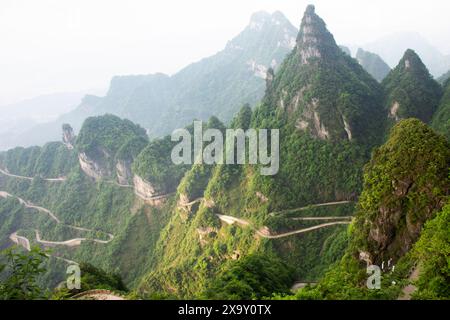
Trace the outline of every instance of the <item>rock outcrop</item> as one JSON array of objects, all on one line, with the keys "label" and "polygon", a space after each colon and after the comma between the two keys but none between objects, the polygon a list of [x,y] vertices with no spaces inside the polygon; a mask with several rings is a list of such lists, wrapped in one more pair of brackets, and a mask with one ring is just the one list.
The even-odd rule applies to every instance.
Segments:
[{"label": "rock outcrop", "polygon": [[309,5],[305,12],[297,39],[297,49],[301,60],[301,64],[308,64],[311,59],[317,59],[326,58],[336,54],[337,53],[342,53],[342,50],[337,45],[332,34],[327,30],[325,22],[315,13],[315,8],[313,5]]},{"label": "rock outcrop", "polygon": [[384,126],[384,115],[381,86],[352,57],[345,53],[337,44],[333,36],[328,30],[324,21],[316,14],[314,6],[310,5],[306,10],[302,21],[294,50],[284,62],[273,78],[268,81],[265,102],[269,105],[275,105],[288,113],[288,118],[293,119],[298,130],[309,134],[317,139],[331,141],[340,141],[344,140],[361,142],[381,135],[380,129]]},{"label": "rock outcrop", "polygon": [[116,172],[118,183],[122,185],[128,185],[131,178],[132,180],[133,176],[133,175],[131,171],[131,165],[132,164],[127,161],[123,160],[118,160],[116,164]]},{"label": "rock outcrop", "polygon": [[388,142],[377,150],[365,170],[365,187],[360,199],[361,212],[357,217],[355,224],[355,232],[358,236],[358,242],[357,246],[364,255],[359,257],[363,260],[369,260],[377,264],[392,259],[396,261],[410,250],[419,237],[425,222],[432,218],[436,212],[440,211],[445,203],[450,187],[448,180],[448,169],[450,162],[450,148],[445,138],[435,133],[428,127],[417,119],[408,119],[399,122],[392,130]]},{"label": "rock outcrop", "polygon": [[103,164],[89,157],[86,153],[82,152],[83,153],[80,153],[78,157],[79,159],[79,163],[81,168],[85,174],[97,181],[111,176],[111,172],[110,171],[105,164]]},{"label": "rock outcrop", "polygon": [[62,140],[69,150],[73,150],[76,137],[77,136],[75,136],[73,128],[68,124],[65,124],[62,126],[63,134]]},{"label": "rock outcrop", "polygon": [[134,175],[133,179],[135,194],[139,197],[144,200],[150,200],[156,196],[157,196],[155,189],[150,182],[147,181],[137,175]]}]

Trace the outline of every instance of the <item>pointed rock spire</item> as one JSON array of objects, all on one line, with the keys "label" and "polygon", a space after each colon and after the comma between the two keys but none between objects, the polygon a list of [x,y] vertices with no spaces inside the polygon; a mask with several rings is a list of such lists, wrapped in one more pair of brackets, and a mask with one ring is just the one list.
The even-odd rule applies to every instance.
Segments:
[{"label": "pointed rock spire", "polygon": [[315,13],[315,7],[312,5],[308,5],[304,14],[297,39],[297,49],[300,55],[301,63],[304,64],[308,64],[309,60],[313,58],[322,58],[326,56],[335,55],[340,50],[336,43],[332,34],[327,30],[325,22]]}]

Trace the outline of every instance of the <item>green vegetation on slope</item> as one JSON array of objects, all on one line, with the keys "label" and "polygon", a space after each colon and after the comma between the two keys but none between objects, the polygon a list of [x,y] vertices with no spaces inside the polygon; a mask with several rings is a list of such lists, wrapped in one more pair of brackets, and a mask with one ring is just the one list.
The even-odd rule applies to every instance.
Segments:
[{"label": "green vegetation on slope", "polygon": [[386,93],[385,106],[390,117],[397,121],[400,119],[405,119],[413,117],[421,120],[426,123],[430,122],[432,117],[438,106],[442,94],[442,90],[439,84],[433,79],[428,70],[419,57],[413,50],[409,49],[405,53],[398,65],[382,82],[383,87]]},{"label": "green vegetation on slope", "polygon": [[[448,170],[450,162],[450,149],[446,141],[417,119],[403,120],[393,128],[388,142],[374,152],[371,162],[366,166],[364,190],[359,203],[359,211],[354,224],[349,228],[350,242],[346,253],[340,262],[332,266],[317,286],[304,288],[297,293],[295,298],[302,299],[394,299],[400,296],[402,288],[409,284],[408,277],[415,268],[419,268],[419,276],[417,298],[448,298],[448,252],[449,248],[448,227],[448,206],[439,212],[447,200],[450,184],[448,177]],[[361,252],[366,252],[366,258],[378,266],[392,258],[395,265],[395,272],[383,272],[381,290],[369,290],[366,286],[366,262],[359,260]]]},{"label": "green vegetation on slope", "polygon": [[445,198],[449,191],[448,170],[450,163],[450,152],[448,142],[420,121],[416,119],[409,119],[401,122],[392,129],[389,139],[385,144],[374,152],[371,160],[365,169],[364,184],[364,190],[359,200],[360,210],[356,223],[359,234],[355,234],[358,248],[369,252],[374,262],[388,261],[391,257],[395,260],[404,255],[411,247],[417,239],[424,223],[442,208]]},{"label": "green vegetation on slope", "polygon": [[440,104],[433,118],[432,125],[433,129],[442,134],[450,141],[450,80],[447,80],[445,84],[444,83],[445,92],[440,102]]},{"label": "green vegetation on slope", "polygon": [[384,62],[380,56],[374,53],[369,52],[359,48],[356,55],[356,58],[366,71],[373,76],[376,80],[380,82],[388,75],[391,70],[391,68]]}]

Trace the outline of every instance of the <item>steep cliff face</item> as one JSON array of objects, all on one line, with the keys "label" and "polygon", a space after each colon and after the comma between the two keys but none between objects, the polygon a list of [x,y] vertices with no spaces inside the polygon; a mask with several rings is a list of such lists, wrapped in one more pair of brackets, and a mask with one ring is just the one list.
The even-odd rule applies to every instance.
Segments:
[{"label": "steep cliff face", "polygon": [[303,18],[299,33],[297,37],[296,45],[298,56],[300,59],[301,64],[309,64],[310,60],[315,58],[319,59],[329,59],[341,54],[342,50],[337,46],[333,36],[327,29],[324,22],[315,12],[315,8],[313,5],[309,5],[306,10]]},{"label": "steep cliff face", "polygon": [[68,124],[64,124],[62,128],[63,130],[63,135],[62,139],[64,144],[66,145],[69,150],[72,150],[74,147],[74,145],[76,138],[73,128]]},{"label": "steep cliff face", "polygon": [[131,167],[131,163],[127,161],[123,160],[118,160],[116,164],[116,172],[118,183],[122,185],[127,185],[132,177]]},{"label": "steep cliff face", "polygon": [[97,157],[95,159],[90,157],[85,153],[82,152],[78,155],[80,167],[86,175],[92,178],[97,181],[106,178],[110,178],[112,174],[111,170],[108,167],[107,160],[108,156],[104,159]]},{"label": "steep cliff face", "polygon": [[81,129],[76,141],[77,149],[79,152],[79,160],[80,166],[86,174],[96,180],[105,179],[111,180],[117,178],[120,184],[128,184],[131,178],[131,162],[148,142],[145,131],[137,125],[128,120],[124,120],[112,115],[105,115],[103,116],[88,118]]},{"label": "steep cliff face", "polygon": [[148,144],[147,138],[141,136],[137,136],[128,140],[120,147],[115,156],[115,169],[118,183],[122,185],[127,185],[132,184],[133,178],[132,165],[136,158],[139,154]]},{"label": "steep cliff face", "polygon": [[365,170],[365,177],[364,190],[360,199],[360,212],[357,217],[356,226],[359,250],[367,255],[372,262],[379,263],[392,259],[396,261],[410,250],[412,246],[418,238],[425,222],[433,217],[443,206],[449,193],[450,184],[448,178],[448,169],[450,165],[450,151],[448,143],[443,137],[436,134],[424,124],[416,119],[408,119],[400,122],[392,129],[390,137],[386,144],[377,150]]},{"label": "steep cliff face", "polygon": [[430,122],[434,113],[437,108],[442,95],[442,90],[439,84],[434,80],[418,55],[412,50],[407,50],[396,68],[390,72],[388,76],[383,80],[382,85],[386,93],[385,103],[385,107],[392,124],[400,120],[413,117],[421,120],[426,123]]},{"label": "steep cliff face", "polygon": [[133,182],[134,186],[135,194],[144,200],[149,200],[157,195],[155,189],[151,183],[145,180],[137,175],[136,174],[133,178]]}]

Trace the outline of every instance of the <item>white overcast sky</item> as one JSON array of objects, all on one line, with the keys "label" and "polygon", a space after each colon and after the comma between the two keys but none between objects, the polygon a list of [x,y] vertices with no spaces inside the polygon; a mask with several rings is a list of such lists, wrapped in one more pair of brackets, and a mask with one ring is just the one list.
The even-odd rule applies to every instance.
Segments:
[{"label": "white overcast sky", "polygon": [[316,12],[324,18],[339,44],[359,44],[369,42],[390,33],[404,31],[418,31],[445,54],[450,53],[449,29],[450,0],[409,1],[394,0],[188,0],[0,0],[0,105],[43,94],[68,91],[77,91],[95,88],[107,88],[111,76],[121,74],[144,74],[158,72],[172,74],[188,64],[221,50],[229,40],[245,27],[252,13],[261,10],[272,11],[281,10],[297,28],[306,5],[311,3],[316,5]]}]

